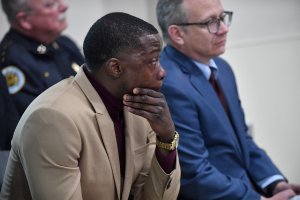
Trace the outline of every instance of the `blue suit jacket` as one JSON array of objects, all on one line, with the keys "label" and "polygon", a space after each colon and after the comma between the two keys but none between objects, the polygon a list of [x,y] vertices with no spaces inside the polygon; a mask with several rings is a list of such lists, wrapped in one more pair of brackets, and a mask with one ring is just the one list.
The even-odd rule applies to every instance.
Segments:
[{"label": "blue suit jacket", "polygon": [[235,78],[232,69],[225,61],[220,58],[214,59],[219,69],[218,81],[224,92],[228,105],[231,118],[231,122],[212,87],[199,68],[187,57],[172,47],[167,45],[161,54],[160,62],[167,73],[162,90],[167,99],[176,128],[180,134],[179,149],[179,158],[182,170],[181,187],[179,199],[201,199],[206,200],[215,199],[230,200],[241,199],[250,200],[261,199],[257,191],[258,187],[257,183],[265,178],[269,177],[276,174],[281,174],[263,150],[259,149],[252,139],[247,133],[247,128],[237,89]]}]

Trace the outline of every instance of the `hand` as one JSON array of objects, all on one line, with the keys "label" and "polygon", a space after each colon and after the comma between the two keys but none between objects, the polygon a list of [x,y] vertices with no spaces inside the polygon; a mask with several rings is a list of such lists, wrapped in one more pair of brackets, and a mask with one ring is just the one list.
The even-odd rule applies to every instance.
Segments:
[{"label": "hand", "polygon": [[298,195],[300,195],[300,185],[298,184],[291,184],[293,183],[289,184],[290,185],[292,190]]},{"label": "hand", "polygon": [[275,186],[275,187],[273,191],[273,195],[274,195],[282,191],[290,189],[294,191],[295,193],[295,194],[299,195],[300,193],[300,185],[294,184],[290,184],[284,181],[280,182]]},{"label": "hand", "polygon": [[171,117],[167,103],[163,94],[157,91],[150,89],[138,88],[133,89],[133,94],[125,94],[123,97],[123,101],[124,105],[128,108],[128,111],[132,113],[143,117],[147,119],[150,125],[153,130],[157,134],[161,141],[168,142],[172,141],[174,136],[175,130],[174,124]]},{"label": "hand", "polygon": [[261,200],[288,200],[294,196],[295,196],[295,194],[293,190],[291,189],[287,189],[282,191],[281,191],[276,194],[273,196],[269,198],[261,197]]}]

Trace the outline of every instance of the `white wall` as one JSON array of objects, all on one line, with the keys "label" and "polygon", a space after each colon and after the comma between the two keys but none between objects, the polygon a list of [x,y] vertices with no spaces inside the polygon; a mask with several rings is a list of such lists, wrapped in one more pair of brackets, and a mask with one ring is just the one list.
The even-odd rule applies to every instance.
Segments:
[{"label": "white wall", "polygon": [[[241,99],[246,113],[247,120],[253,127],[254,137],[258,144],[265,149],[289,180],[300,183],[300,125],[300,89],[300,65],[298,59],[300,55],[300,22],[299,18],[300,0],[246,0],[242,1],[232,0],[223,0],[224,9],[234,11],[233,22],[228,38],[228,46],[227,51],[223,56],[232,65],[237,77]],[[71,36],[81,46],[85,35],[91,24],[104,14],[113,11],[124,11],[146,20],[157,26],[155,15],[155,5],[158,0],[90,0],[86,1],[78,0],[65,0],[70,5],[68,13],[69,26],[65,33]],[[8,27],[2,12],[0,12],[0,39],[4,34]]]},{"label": "white wall", "polygon": [[267,0],[261,1],[257,0],[245,1],[223,0],[223,4],[226,9],[234,11],[233,23],[229,34],[227,51],[223,56],[232,65],[237,77],[241,99],[245,110],[248,123],[252,124],[254,137],[257,143],[266,150],[289,180],[300,183],[300,128],[298,124],[300,123],[300,77],[300,65],[298,59],[300,55],[300,22],[298,16],[300,12],[300,1],[296,0]]}]

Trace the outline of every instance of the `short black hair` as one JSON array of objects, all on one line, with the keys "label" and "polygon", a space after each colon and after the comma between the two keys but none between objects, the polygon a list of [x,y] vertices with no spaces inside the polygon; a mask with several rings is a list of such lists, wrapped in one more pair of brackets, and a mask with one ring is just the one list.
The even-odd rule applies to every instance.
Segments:
[{"label": "short black hair", "polygon": [[141,46],[139,38],[145,35],[157,34],[158,30],[154,26],[147,22],[134,16],[130,15],[126,13],[118,12],[114,12],[106,15],[99,19],[92,25],[87,34],[84,40],[83,49],[85,57],[85,62],[87,63],[89,70],[95,70],[95,68],[99,67],[106,61],[110,58],[117,56],[118,53],[122,51],[129,51],[133,49],[136,49]]}]

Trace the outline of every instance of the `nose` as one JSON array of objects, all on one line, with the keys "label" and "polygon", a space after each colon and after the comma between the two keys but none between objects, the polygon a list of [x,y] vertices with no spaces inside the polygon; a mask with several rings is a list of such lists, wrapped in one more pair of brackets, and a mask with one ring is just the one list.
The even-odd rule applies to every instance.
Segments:
[{"label": "nose", "polygon": [[228,32],[229,31],[229,27],[223,22],[221,20],[220,25],[220,27],[218,32],[216,33],[219,34],[223,34]]},{"label": "nose", "polygon": [[68,8],[68,6],[65,2],[64,0],[58,0],[59,6],[59,10],[62,12],[66,12]]},{"label": "nose", "polygon": [[166,72],[163,68],[159,62],[159,69],[158,76],[159,80],[165,79],[163,78],[166,76]]}]

